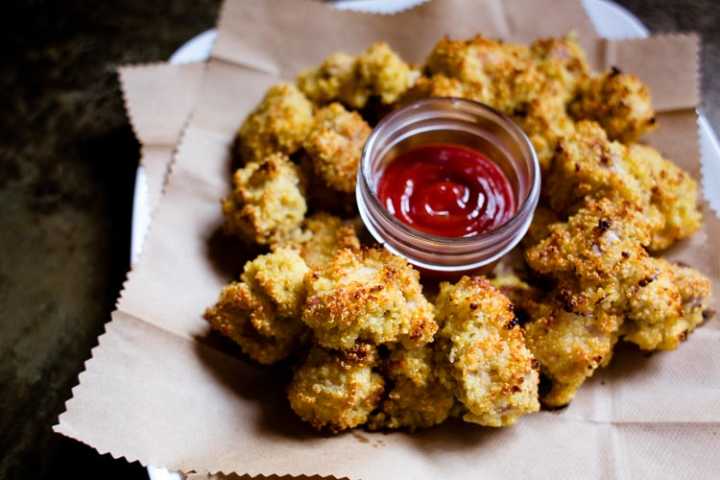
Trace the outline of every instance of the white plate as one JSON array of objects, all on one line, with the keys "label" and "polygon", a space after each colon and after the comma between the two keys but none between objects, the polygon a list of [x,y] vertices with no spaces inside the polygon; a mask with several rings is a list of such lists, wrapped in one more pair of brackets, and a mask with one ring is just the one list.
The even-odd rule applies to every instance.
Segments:
[{"label": "white plate", "polygon": [[[583,4],[592,20],[596,29],[602,37],[618,39],[645,37],[649,35],[649,31],[637,18],[624,8],[608,0],[583,0]],[[710,186],[709,179],[720,178],[720,143],[705,116],[701,112],[699,121],[703,178],[703,185],[706,197],[715,211],[720,213],[720,190],[714,185]],[[131,245],[131,258],[133,263],[137,260],[142,248],[142,243],[150,223],[150,213],[146,202],[147,196],[147,188],[143,167],[139,166],[137,173],[135,188]],[[170,58],[170,62],[176,64],[196,62],[206,60],[209,56],[217,34],[216,30],[208,30],[185,43]],[[388,13],[406,8],[420,3],[424,0],[348,0],[338,2],[334,5],[340,9],[355,10]],[[176,473],[169,472],[165,469],[150,466],[147,471],[151,480],[181,480],[181,476]]]}]

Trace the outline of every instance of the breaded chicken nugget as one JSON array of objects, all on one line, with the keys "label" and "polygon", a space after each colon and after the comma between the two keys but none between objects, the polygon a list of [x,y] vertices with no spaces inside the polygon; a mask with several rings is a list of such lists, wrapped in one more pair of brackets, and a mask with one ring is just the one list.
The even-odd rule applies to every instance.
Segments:
[{"label": "breaded chicken nugget", "polygon": [[293,411],[304,420],[317,429],[327,429],[333,432],[337,432],[358,426],[366,422],[370,413],[377,407],[381,399],[384,383],[380,375],[372,371],[372,367],[377,361],[376,348],[366,344],[359,344],[349,351],[330,351],[315,347],[311,350],[307,359],[295,373],[288,390],[288,398]]},{"label": "breaded chicken nugget", "polygon": [[651,207],[657,210],[662,218],[662,225],[654,230],[652,239],[649,249],[654,250],[661,250],[667,248],[678,240],[689,237],[700,228],[702,221],[702,215],[698,207],[698,194],[697,183],[689,174],[670,161],[666,159],[656,150],[651,147],[637,144],[632,144],[628,149],[627,161],[630,172],[637,178],[642,188],[651,193],[650,198]]},{"label": "breaded chicken nugget", "polygon": [[365,142],[371,131],[369,126],[357,112],[348,112],[340,103],[333,103],[315,113],[314,124],[303,144],[305,150],[311,157],[315,173],[322,178],[329,187],[342,192],[351,193],[355,191],[356,175],[362,152]]},{"label": "breaded chicken nugget", "polygon": [[562,98],[557,95],[538,95],[538,97],[516,106],[509,112],[521,127],[533,144],[543,173],[548,171],[560,140],[574,133],[574,123],[567,113]]},{"label": "breaded chicken nugget", "polygon": [[358,221],[347,221],[326,213],[320,212],[305,219],[301,228],[288,238],[272,246],[273,249],[284,247],[289,247],[297,249],[304,260],[311,269],[319,269],[325,267],[339,250],[343,249],[360,250],[360,242],[357,236]]},{"label": "breaded chicken nugget", "polygon": [[343,86],[349,83],[353,75],[355,62],[355,57],[341,52],[330,54],[317,68],[311,68],[304,71],[298,76],[297,83],[300,90],[312,101],[318,104],[324,104],[339,99]]},{"label": "breaded chicken nugget", "polygon": [[584,51],[573,34],[562,37],[537,39],[530,46],[530,54],[537,67],[544,77],[549,81],[557,82],[564,95],[564,100],[568,101],[574,96],[579,84],[589,76],[590,70]]},{"label": "breaded chicken nugget", "polygon": [[623,327],[624,340],[635,343],[644,350],[673,350],[703,321],[703,312],[707,307],[708,298],[710,294],[710,281],[700,273],[690,268],[678,266],[663,259],[648,257],[643,264],[643,268],[638,268],[634,275],[635,282],[629,283],[627,291],[626,321]]},{"label": "breaded chicken nugget", "polygon": [[205,312],[204,317],[216,330],[236,342],[247,355],[262,364],[274,363],[288,356],[301,341],[305,328],[298,318],[298,313],[304,299],[304,278],[309,269],[297,252],[291,249],[280,249],[270,254],[263,255],[246,264],[242,276],[242,282],[234,282],[224,288],[217,303]]},{"label": "breaded chicken nugget", "polygon": [[480,84],[474,84],[464,83],[458,79],[449,77],[443,74],[435,74],[429,77],[421,76],[415,83],[400,99],[399,104],[403,105],[418,100],[433,97],[457,97],[482,102],[487,100],[491,94],[489,89]]},{"label": "breaded chicken nugget", "polygon": [[655,127],[655,113],[653,108],[649,89],[640,79],[633,75],[621,73],[618,69],[614,68],[607,72],[589,79],[580,87],[578,99],[571,104],[569,108],[571,114],[578,120],[585,119],[595,120],[605,129],[609,138],[627,143],[635,141],[642,135]]},{"label": "breaded chicken nugget", "polygon": [[617,341],[622,318],[607,308],[607,292],[600,288],[593,288],[583,291],[577,291],[575,282],[571,282],[559,287],[554,295],[542,302],[530,302],[526,308],[531,321],[525,325],[525,335],[528,347],[540,364],[543,372],[552,381],[552,387],[541,399],[544,405],[552,407],[560,407],[569,403],[582,383],[594,373],[597,368],[607,365],[612,357],[613,348]]},{"label": "breaded chicken nugget", "polygon": [[246,119],[237,133],[240,152],[244,162],[252,162],[259,161],[273,153],[278,152],[290,155],[299,149],[312,124],[313,116],[313,107],[309,100],[293,85],[282,83],[270,88],[261,102],[256,108]]},{"label": "breaded chicken nugget", "polygon": [[589,195],[598,196],[613,196],[630,201],[640,206],[648,205],[649,194],[632,174],[626,162],[626,148],[621,143],[608,141],[605,131],[596,123],[584,121],[576,124],[575,132],[561,140],[547,175],[543,180],[543,195],[550,207],[558,213],[567,213],[570,208]]},{"label": "breaded chicken nugget", "polygon": [[277,153],[270,155],[261,161],[250,163],[235,172],[233,179],[233,192],[221,202],[225,220],[225,227],[228,232],[261,244],[267,244],[287,236],[300,226],[307,209],[304,193],[304,182],[299,169],[285,155]]},{"label": "breaded chicken nugget", "polygon": [[490,86],[493,80],[506,77],[513,71],[517,71],[525,67],[529,58],[529,51],[527,47],[522,45],[507,43],[479,36],[466,40],[451,40],[446,36],[436,44],[426,61],[426,68],[432,74],[440,74],[466,82]]},{"label": "breaded chicken nugget", "polygon": [[354,66],[353,75],[348,82],[342,86],[340,99],[350,107],[358,109],[363,108],[367,103],[371,96],[378,96],[383,104],[391,104],[398,100],[414,83],[420,75],[419,71],[406,64],[385,42],[376,42],[360,55],[356,59]]},{"label": "breaded chicken nugget", "polygon": [[370,429],[386,429],[407,428],[411,430],[430,427],[441,423],[448,417],[455,402],[453,394],[438,378],[435,363],[435,353],[431,345],[408,350],[398,345],[385,362],[385,373],[392,387],[380,407],[380,411],[371,418],[369,423]]},{"label": "breaded chicken nugget", "polygon": [[553,224],[549,228],[549,234],[540,242],[526,250],[525,256],[529,266],[537,272],[559,278],[570,275],[579,281],[595,285],[610,281],[620,276],[627,265],[648,255],[641,246],[650,242],[650,229],[642,210],[630,202],[614,201],[607,198],[595,199],[591,198],[566,222]]},{"label": "breaded chicken nugget", "polygon": [[463,417],[465,421],[496,427],[511,425],[521,416],[538,410],[538,373],[533,356],[526,347],[523,333],[515,319],[510,301],[482,277],[470,277],[464,276],[455,284],[442,282],[436,304],[438,322],[442,327],[437,338],[438,348],[445,360],[441,373],[444,382],[468,410]]},{"label": "breaded chicken nugget", "polygon": [[368,341],[377,345],[392,342],[400,342],[410,348],[422,345],[431,341],[437,328],[433,315],[432,305],[423,296],[418,273],[404,260],[379,247],[357,251],[346,249],[339,251],[326,267],[314,271],[307,278],[307,299],[304,309],[302,319],[313,331],[317,342],[325,348],[349,349],[358,341]]}]

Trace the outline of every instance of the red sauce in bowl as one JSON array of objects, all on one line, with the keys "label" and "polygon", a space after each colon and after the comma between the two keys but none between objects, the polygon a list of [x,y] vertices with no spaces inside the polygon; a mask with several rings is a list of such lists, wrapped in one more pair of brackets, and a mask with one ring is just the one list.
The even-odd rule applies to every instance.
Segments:
[{"label": "red sauce in bowl", "polygon": [[468,237],[496,229],[512,217],[516,209],[512,185],[500,168],[483,154],[470,148],[451,144],[432,144],[417,147],[400,154],[387,166],[380,179],[377,193],[380,200],[387,210],[404,223],[422,232],[445,237]]}]

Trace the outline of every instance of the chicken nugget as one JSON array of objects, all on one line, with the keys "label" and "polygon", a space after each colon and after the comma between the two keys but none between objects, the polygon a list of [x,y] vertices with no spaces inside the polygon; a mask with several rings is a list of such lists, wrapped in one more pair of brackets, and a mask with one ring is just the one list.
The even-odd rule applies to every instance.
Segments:
[{"label": "chicken nugget", "polygon": [[304,71],[298,76],[297,83],[299,89],[312,101],[318,104],[324,104],[339,99],[343,86],[350,82],[354,73],[355,57],[345,53],[340,52],[329,55],[318,67],[308,69]]},{"label": "chicken nugget", "polygon": [[242,159],[246,162],[260,161],[269,155],[277,152],[290,155],[299,149],[312,124],[313,118],[313,105],[294,85],[283,83],[271,87],[255,110],[247,117],[237,133],[237,141]]},{"label": "chicken nugget", "polygon": [[264,364],[272,364],[288,356],[303,339],[305,328],[298,318],[298,313],[304,299],[304,278],[309,269],[297,252],[291,249],[280,249],[270,254],[262,255],[246,264],[242,276],[242,282],[234,282],[223,288],[217,303],[206,310],[204,317],[213,328],[237,343],[246,354],[258,362]]},{"label": "chicken nugget", "polygon": [[563,92],[562,97],[566,102],[573,98],[579,84],[588,78],[590,71],[584,51],[579,44],[575,35],[571,34],[563,37],[537,39],[530,46],[530,54],[538,69],[546,80],[557,83],[557,87]]},{"label": "chicken nugget", "polygon": [[511,425],[521,416],[539,410],[538,393],[538,373],[535,360],[526,346],[522,330],[517,324],[510,301],[482,277],[464,277],[454,284],[442,282],[436,304],[438,321],[442,326],[437,338],[438,348],[445,360],[441,373],[442,380],[448,388],[452,389],[459,400],[468,409],[463,417],[465,421],[496,427]]},{"label": "chicken nugget", "polygon": [[439,379],[436,372],[435,353],[431,345],[417,348],[407,349],[397,345],[385,362],[385,372],[392,387],[380,407],[380,411],[372,416],[369,423],[370,429],[389,429],[406,428],[412,431],[419,428],[427,428],[441,423],[448,418],[455,402],[453,394]]},{"label": "chicken nugget", "polygon": [[548,174],[543,180],[543,196],[549,206],[558,213],[565,213],[587,196],[613,196],[630,201],[640,206],[649,205],[649,194],[632,174],[626,160],[627,151],[625,146],[617,142],[610,142],[604,131],[597,123],[585,121],[576,124],[574,132],[564,138],[559,142],[557,151],[551,162]]},{"label": "chicken nugget", "polygon": [[366,344],[359,344],[349,351],[332,351],[314,347],[305,361],[295,373],[288,390],[288,398],[292,409],[297,415],[317,429],[326,429],[332,432],[339,432],[365,423],[371,413],[380,403],[384,386],[382,376],[372,371],[372,367],[378,362],[376,348]]},{"label": "chicken nugget", "polygon": [[230,233],[260,244],[268,244],[287,236],[299,227],[305,215],[307,207],[304,195],[304,180],[299,169],[283,154],[276,153],[270,155],[261,161],[250,163],[235,172],[233,179],[233,191],[222,202],[222,207],[225,218],[225,229]]},{"label": "chicken nugget", "polygon": [[710,281],[700,273],[690,268],[678,266],[663,259],[647,257],[642,269],[638,268],[634,274],[633,283],[628,282],[628,288],[626,293],[627,303],[625,307],[626,321],[623,327],[624,340],[637,344],[642,350],[673,350],[703,321],[703,312],[707,307],[708,298],[710,294]]},{"label": "chicken nugget", "polygon": [[392,342],[400,342],[410,348],[422,345],[431,341],[437,328],[434,318],[432,305],[423,296],[418,273],[403,259],[381,248],[354,250],[345,249],[339,251],[325,267],[314,271],[307,278],[307,299],[301,319],[313,330],[317,342],[325,348],[349,349],[358,341],[366,341],[377,345]]},{"label": "chicken nugget", "polygon": [[605,130],[609,138],[626,143],[634,142],[645,133],[655,128],[656,124],[654,111],[649,88],[638,78],[634,75],[621,73],[616,67],[607,72],[587,79],[580,88],[578,98],[569,107],[570,112],[577,120],[587,119],[597,121]]},{"label": "chicken nugget", "polygon": [[301,228],[290,237],[278,243],[272,245],[273,249],[285,247],[289,247],[297,249],[304,260],[311,269],[319,269],[325,267],[339,250],[343,249],[360,250],[360,242],[357,236],[358,222],[354,221],[343,220],[327,213],[320,212],[305,219]]},{"label": "chicken nugget", "polygon": [[579,292],[574,281],[560,286],[547,300],[539,302],[531,302],[526,306],[530,321],[525,326],[525,336],[528,348],[540,363],[542,371],[551,381],[551,387],[541,398],[543,404],[552,407],[562,407],[569,403],[582,383],[594,373],[597,368],[607,365],[612,358],[613,348],[617,342],[622,318],[614,313],[607,298],[613,295],[601,288],[592,288]]},{"label": "chicken nugget", "polygon": [[336,190],[347,193],[354,193],[358,166],[365,142],[371,131],[370,127],[357,112],[348,112],[340,103],[332,103],[316,112],[313,125],[303,144],[305,150],[311,158],[315,173],[322,178],[327,185]]},{"label": "chicken nugget", "polygon": [[657,211],[662,220],[660,225],[654,230],[652,240],[648,248],[655,251],[667,248],[677,241],[690,236],[700,228],[702,221],[702,215],[698,207],[698,191],[696,181],[686,172],[669,160],[663,158],[659,152],[651,147],[637,144],[628,147],[627,163],[629,170],[639,182],[642,188],[651,193],[650,198],[650,206]]},{"label": "chicken nugget", "polygon": [[379,97],[383,104],[391,104],[398,100],[415,82],[420,75],[419,71],[406,64],[385,42],[376,42],[358,57],[355,62],[352,77],[341,88],[340,100],[352,108],[359,109],[364,107],[372,96]]},{"label": "chicken nugget", "polygon": [[623,275],[622,271],[634,261],[648,256],[642,246],[649,243],[651,230],[641,209],[629,202],[615,202],[607,198],[595,199],[591,198],[566,222],[549,225],[549,234],[540,242],[526,250],[525,256],[529,266],[537,272],[558,278],[571,275],[579,281],[594,285],[609,281]]}]

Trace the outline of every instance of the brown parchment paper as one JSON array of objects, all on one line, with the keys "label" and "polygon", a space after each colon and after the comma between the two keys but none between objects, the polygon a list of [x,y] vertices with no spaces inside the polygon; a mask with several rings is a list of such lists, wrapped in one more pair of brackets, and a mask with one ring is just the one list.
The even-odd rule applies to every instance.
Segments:
[{"label": "brown parchment paper", "polygon": [[[662,126],[647,139],[693,173],[699,172],[695,107],[697,103],[697,37],[671,36],[621,42],[596,41],[578,2],[541,0],[485,1],[436,0],[411,11],[388,17],[336,12],[322,5],[291,0],[227,2],[220,23],[220,34],[201,88],[198,106],[183,136],[166,189],[158,205],[142,261],[131,274],[112,320],[83,372],[56,430],[118,457],[185,471],[261,474],[321,475],[369,479],[382,478],[550,477],[563,478],[694,478],[710,476],[720,465],[717,452],[720,435],[720,322],[712,319],[676,351],[644,357],[631,349],[620,349],[613,364],[590,380],[567,409],[526,416],[514,427],[495,431],[457,422],[415,434],[354,432],[334,437],[319,436],[292,415],[279,385],[282,373],[249,365],[231,348],[210,341],[201,314],[229,277],[222,261],[215,258],[213,244],[220,217],[218,200],[228,189],[228,149],[234,130],[272,82],[289,77],[335,50],[360,51],[375,39],[386,39],[409,59],[420,60],[439,35],[467,36],[479,30],[488,35],[525,39],[577,30],[599,68],[612,64],[636,73],[652,87]],[[720,233],[720,222],[707,210],[703,231],[674,249],[670,254],[710,274],[717,290],[720,267],[716,253]]]},{"label": "brown parchment paper", "polygon": [[118,74],[127,114],[134,132],[141,145],[141,156],[140,163],[144,168],[147,190],[147,200],[149,211],[153,211],[161,194],[167,172],[181,134],[197,101],[206,65],[202,63],[179,64],[155,63],[157,64],[124,66],[119,69]]}]

